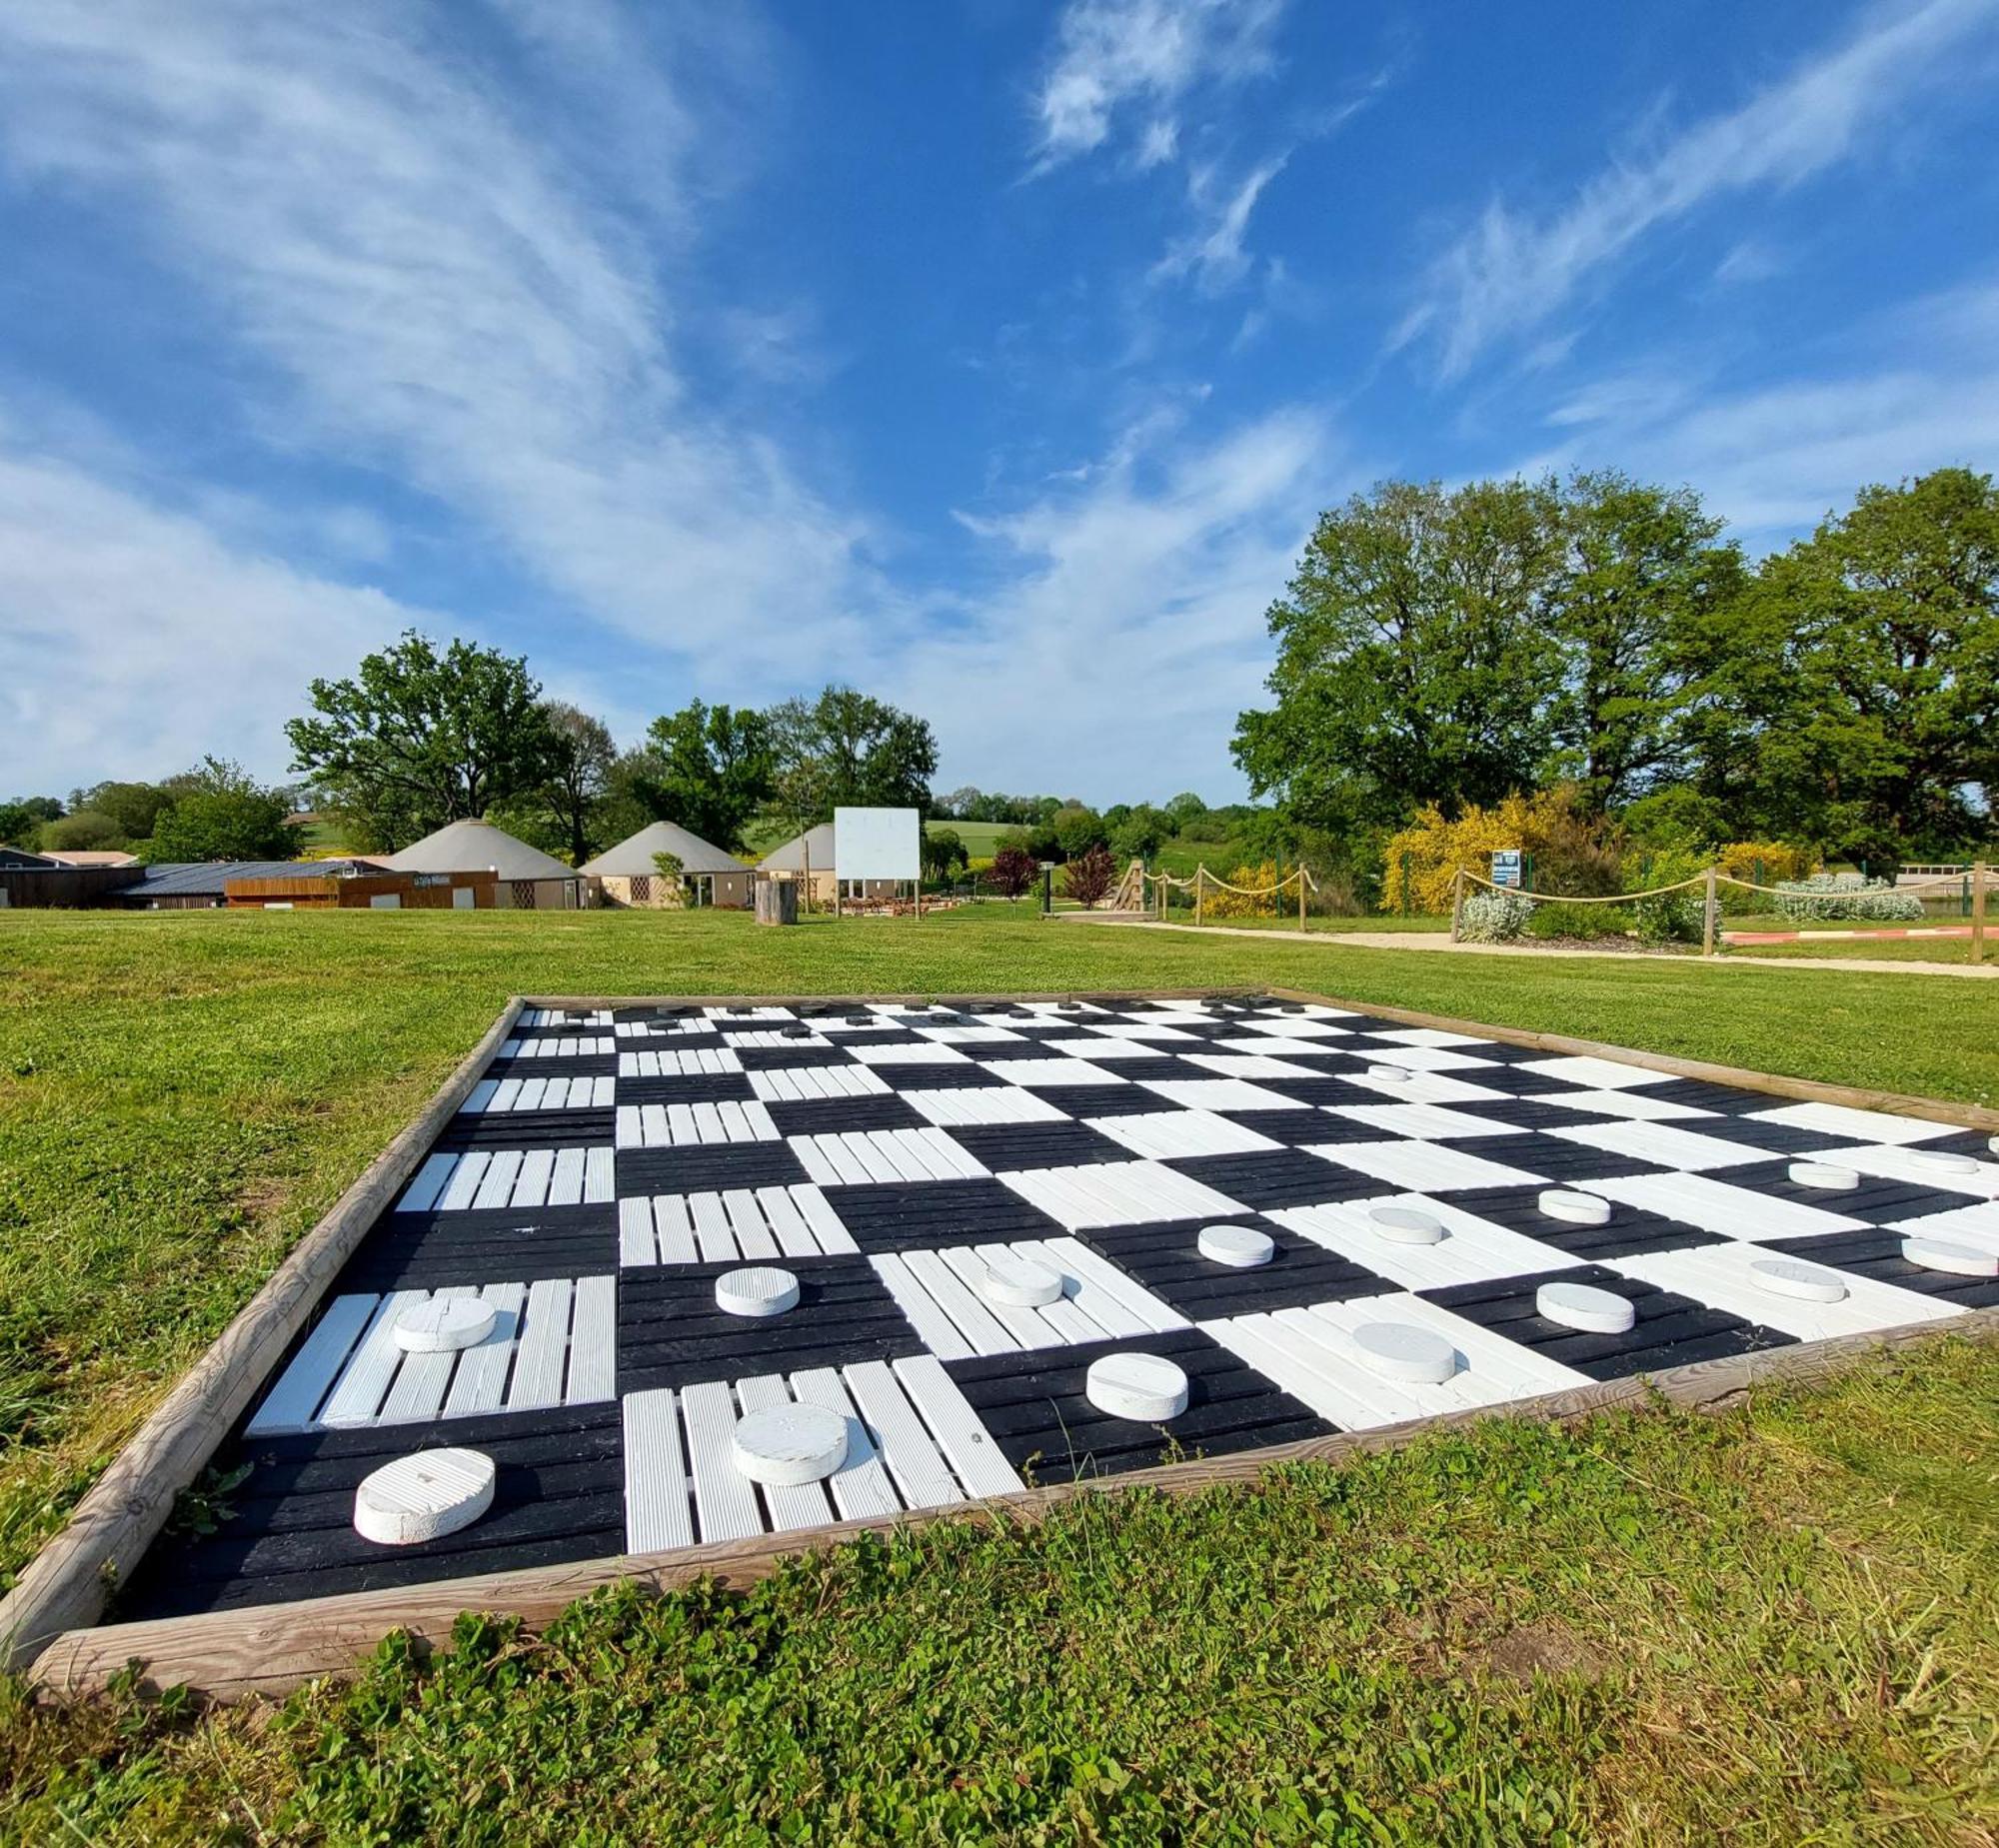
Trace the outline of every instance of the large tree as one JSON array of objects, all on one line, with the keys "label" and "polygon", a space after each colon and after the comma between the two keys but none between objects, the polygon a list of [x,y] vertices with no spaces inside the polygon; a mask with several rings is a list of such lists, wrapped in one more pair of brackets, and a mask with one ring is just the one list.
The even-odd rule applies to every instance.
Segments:
[{"label": "large tree", "polygon": [[1848,514],[1828,518],[1811,537],[1766,560],[1749,592],[1709,624],[1701,640],[1694,718],[1697,786],[1740,830],[1804,836],[1837,853],[1875,861],[1960,851],[1990,829],[1989,791],[1999,780],[1999,495],[1990,476],[1949,467],[1895,488],[1868,486]]},{"label": "large tree", "polygon": [[746,827],[773,794],[774,777],[770,720],[757,711],[695,701],[678,713],[654,720],[647,741],[650,764],[635,777],[633,787],[657,818],[672,821],[725,850],[740,848]]},{"label": "large tree", "polygon": [[931,807],[929,781],[937,769],[938,750],[929,722],[849,688],[832,685],[814,703],[795,698],[768,713],[775,766],[773,811],[791,826],[802,829],[830,818],[838,806]]},{"label": "large tree", "polygon": [[602,835],[603,811],[618,753],[611,733],[602,721],[565,702],[546,702],[543,709],[551,732],[547,781],[541,794],[573,864],[580,866],[609,841]]},{"label": "large tree", "polygon": [[1613,471],[1573,476],[1562,491],[1563,559],[1550,599],[1553,633],[1563,647],[1566,704],[1557,727],[1583,804],[1597,813],[1623,806],[1677,774],[1683,764],[1684,716],[1693,669],[1688,638],[1713,624],[1740,596],[1745,574],[1738,548],[1718,542],[1724,523],[1704,512],[1694,491],[1644,485]]},{"label": "large tree", "polygon": [[144,844],[148,860],[164,863],[289,860],[298,846],[287,821],[291,806],[282,793],[260,785],[237,764],[209,757],[193,770],[170,782],[175,800],[156,817],[149,842]]},{"label": "large tree", "polygon": [[104,781],[89,789],[72,792],[69,806],[72,811],[88,811],[111,818],[127,841],[142,842],[151,836],[157,816],[174,801],[174,790],[164,785],[140,782]]},{"label": "large tree", "polygon": [[1417,804],[1489,803],[1535,782],[1559,744],[1563,660],[1551,613],[1564,555],[1560,498],[1553,484],[1511,481],[1459,487],[1388,483],[1321,517],[1285,594],[1266,616],[1279,653],[1268,683],[1274,707],[1241,715],[1232,751],[1257,793],[1276,792],[1299,821],[1327,828],[1396,822]]},{"label": "large tree", "polygon": [[455,639],[444,652],[414,630],[388,649],[365,657],[352,680],[315,680],[308,691],[314,712],[287,724],[296,770],[307,775],[327,806],[341,812],[378,847],[397,848],[453,820],[474,819],[540,787],[548,776],[552,729],[524,660]]}]

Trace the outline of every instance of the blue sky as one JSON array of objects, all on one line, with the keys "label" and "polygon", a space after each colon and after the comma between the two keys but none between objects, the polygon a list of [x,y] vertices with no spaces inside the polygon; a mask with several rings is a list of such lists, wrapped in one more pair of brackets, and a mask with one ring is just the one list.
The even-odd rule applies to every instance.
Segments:
[{"label": "blue sky", "polygon": [[605,714],[624,741],[691,697],[760,704],[841,677],[926,713],[943,742],[942,786],[1050,790],[1098,801],[1239,792],[1226,740],[1269,665],[1262,620],[1318,510],[1377,480],[1607,464],[1698,489],[1757,552],[1805,530],[1860,485],[1954,462],[1990,468],[1999,444],[1999,1],[1635,6],[964,0],[726,7],[574,0],[272,6],[247,0],[17,0],[0,11],[0,795],[172,771],[214,749],[276,777],[303,688],[411,625],[524,651],[552,691]]}]

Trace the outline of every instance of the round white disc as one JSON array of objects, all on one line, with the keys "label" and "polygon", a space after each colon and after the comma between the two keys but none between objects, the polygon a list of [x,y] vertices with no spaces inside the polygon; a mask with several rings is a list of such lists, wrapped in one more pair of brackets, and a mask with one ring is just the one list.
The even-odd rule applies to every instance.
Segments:
[{"label": "round white disc", "polygon": [[1064,1279],[1059,1271],[1045,1264],[1000,1250],[986,1258],[986,1272],[981,1283],[982,1292],[993,1302],[1014,1306],[1040,1306],[1058,1301],[1064,1293]]},{"label": "round white disc", "polygon": [[1980,1165],[1974,1156],[1952,1151],[1913,1148],[1908,1151],[1911,1158],[1922,1165],[1941,1172],[1964,1173],[1977,1173]]},{"label": "round white disc", "polygon": [[497,1471],[491,1457],[474,1450],[452,1447],[427,1450],[401,1457],[371,1472],[356,1489],[353,1523],[362,1538],[384,1545],[408,1545],[443,1537],[471,1525],[492,1506]]},{"label": "round white disc", "polygon": [[1434,1244],[1442,1241],[1446,1230],[1436,1216],[1418,1208],[1390,1205],[1369,1208],[1369,1218],[1377,1235],[1394,1242],[1409,1244]]},{"label": "round white disc", "polygon": [[1197,1250],[1200,1256],[1212,1262],[1235,1268],[1251,1268],[1270,1263],[1275,1253],[1274,1240],[1266,1233],[1256,1228],[1223,1224],[1203,1227],[1197,1237]]},{"label": "round white disc", "polygon": [[497,1319],[493,1308],[476,1297],[436,1297],[406,1309],[398,1318],[393,1332],[396,1344],[407,1352],[436,1352],[455,1351],[480,1343],[491,1333]]},{"label": "round white disc", "polygon": [[1635,1309],[1631,1301],[1615,1292],[1586,1284],[1560,1281],[1540,1285],[1536,1293],[1536,1311],[1544,1318],[1578,1330],[1614,1334],[1629,1330],[1635,1322]]},{"label": "round white disc", "polygon": [[1976,1248],[1936,1238],[1910,1236],[1903,1239],[1900,1253],[1910,1263],[1932,1271],[1976,1277],[1999,1277],[1999,1255]]},{"label": "round white disc", "polygon": [[1366,1075],[1371,1079],[1393,1083],[1401,1083],[1409,1081],[1415,1074],[1408,1068],[1391,1064],[1375,1064],[1368,1067]]},{"label": "round white disc", "polygon": [[716,1279],[715,1296],[718,1307],[729,1314],[757,1318],[776,1316],[796,1306],[800,1295],[799,1279],[789,1270],[773,1266],[753,1266],[725,1272]]},{"label": "round white disc", "polygon": [[1186,1408],[1189,1388],[1186,1373],[1171,1360],[1141,1352],[1110,1353],[1090,1364],[1085,1377],[1085,1393],[1091,1404],[1108,1415],[1144,1423],[1165,1423],[1180,1415]]},{"label": "round white disc", "polygon": [[821,1479],[838,1470],[846,1459],[848,1447],[847,1419],[840,1414],[819,1406],[790,1403],[754,1411],[738,1421],[733,1434],[733,1457],[738,1471],[749,1479],[772,1486],[793,1486]]},{"label": "round white disc", "polygon": [[1782,1258],[1762,1258],[1751,1261],[1749,1268],[1758,1286],[1771,1293],[1822,1302],[1840,1301],[1849,1294],[1848,1284],[1835,1273],[1816,1265]]},{"label": "round white disc", "polygon": [[1579,1224],[1602,1225],[1610,1221],[1612,1210],[1609,1201],[1593,1194],[1571,1189],[1551,1188],[1541,1192],[1538,1197],[1538,1209],[1545,1216]]},{"label": "round white disc", "polygon": [[1352,1331],[1352,1339],[1364,1360],[1382,1375],[1415,1383],[1440,1383],[1450,1378],[1456,1370],[1456,1354],[1451,1342],[1431,1329],[1407,1323],[1378,1321],[1363,1323]]},{"label": "round white disc", "polygon": [[1852,1169],[1826,1163],[1799,1160],[1791,1162],[1788,1169],[1789,1178],[1798,1185],[1827,1190],[1852,1190],[1860,1185],[1860,1174]]}]

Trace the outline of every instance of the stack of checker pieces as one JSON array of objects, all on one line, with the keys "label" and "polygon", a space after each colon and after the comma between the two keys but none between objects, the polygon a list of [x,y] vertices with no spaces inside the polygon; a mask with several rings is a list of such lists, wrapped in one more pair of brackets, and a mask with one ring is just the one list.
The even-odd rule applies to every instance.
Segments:
[{"label": "stack of checker pieces", "polygon": [[[1999,1253],[1999,1165],[1982,1135],[1947,1125],[1684,1079],[1610,1058],[1562,1056],[1332,1007],[1258,997],[1152,1001],[1108,996],[1061,1002],[528,1009],[217,1463],[232,1486],[212,1531],[163,1542],[126,1596],[133,1615],[219,1608],[811,1528],[1196,1456],[1256,1449],[1807,1340],[1954,1316],[1999,1301],[1999,1281],[1913,1265],[1901,1252],[1910,1232]],[[493,1511],[458,1535],[386,1550],[352,1532],[353,1488],[385,1459],[442,1443],[477,1446],[499,1465]],[[794,1399],[848,1420],[848,1460],[830,1479],[782,1489],[748,1481],[729,1460],[736,1419]],[[1188,1409],[1165,1428],[1105,1417],[1084,1390],[1091,1361],[1123,1349],[1170,1357],[1189,1378]],[[400,1309],[439,1293],[480,1294],[497,1312],[492,1336],[458,1356],[402,1355],[391,1336]],[[1437,1385],[1381,1376],[1357,1355],[1352,1332],[1382,1319],[1437,1331],[1456,1350],[1456,1371]],[[1551,1281],[1584,1282],[1630,1300],[1634,1325],[1619,1335],[1583,1332],[1540,1315],[1536,1292]],[[716,1279],[746,1265],[781,1266],[799,1279],[798,1306],[765,1321],[724,1313]],[[988,1260],[1002,1251],[1060,1272],[1059,1300],[1019,1307],[989,1289]],[[1775,1254],[1826,1267],[1846,1286],[1837,1302],[1771,1293],[1755,1266]],[[1199,1255],[1199,1230],[1224,1223],[1267,1233],[1273,1261],[1235,1269]],[[1572,1224],[1542,1208],[1550,1188],[1591,1193],[1609,1204],[1603,1224]],[[1377,1208],[1416,1208],[1444,1231],[1427,1245],[1383,1237]],[[1799,1161],[1846,1167],[1860,1183],[1832,1193],[1792,1178]]]}]

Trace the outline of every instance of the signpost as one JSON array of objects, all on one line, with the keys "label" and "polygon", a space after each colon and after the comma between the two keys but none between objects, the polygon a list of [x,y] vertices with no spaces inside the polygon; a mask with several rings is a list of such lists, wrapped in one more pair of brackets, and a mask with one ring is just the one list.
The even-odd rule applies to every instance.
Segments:
[{"label": "signpost", "polygon": [[1494,887],[1505,889],[1519,889],[1522,883],[1522,855],[1519,849],[1493,850],[1490,857],[1491,864],[1490,881]]}]

